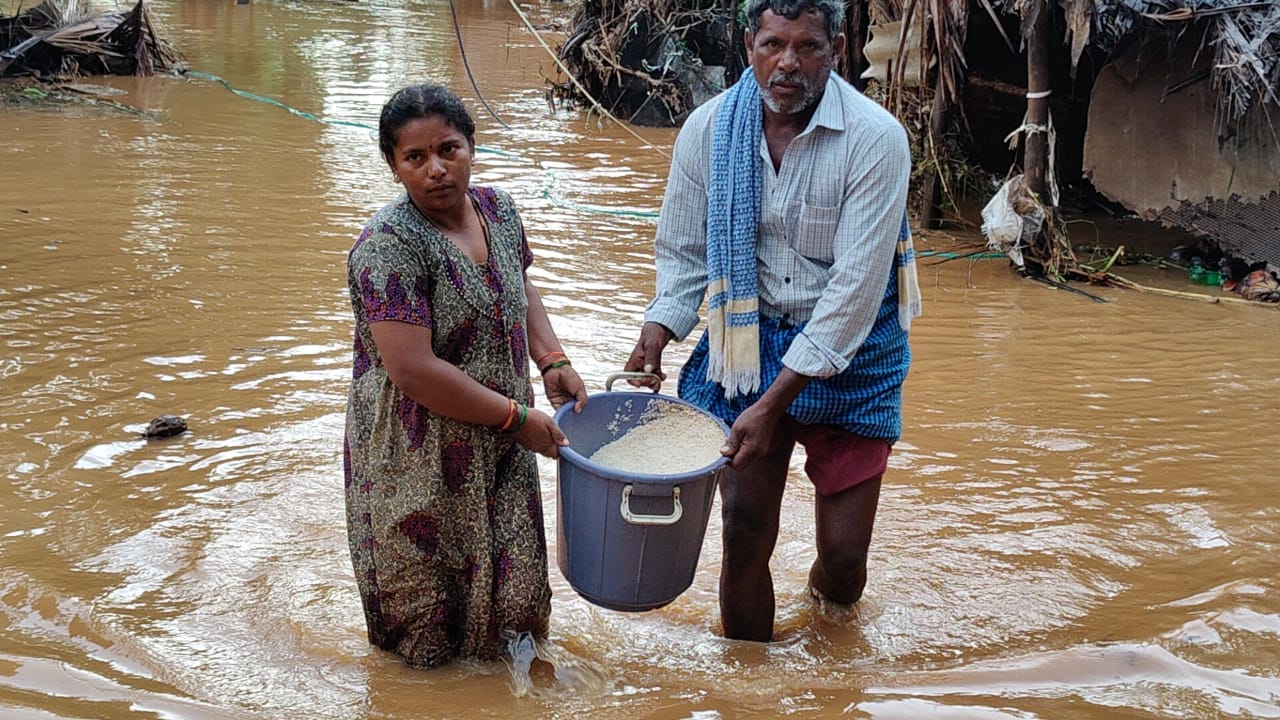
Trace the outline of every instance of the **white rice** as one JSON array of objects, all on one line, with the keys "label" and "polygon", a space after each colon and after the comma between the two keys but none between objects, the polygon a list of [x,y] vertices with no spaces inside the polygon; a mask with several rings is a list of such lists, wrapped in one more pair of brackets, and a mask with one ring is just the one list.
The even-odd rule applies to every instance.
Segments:
[{"label": "white rice", "polygon": [[[669,475],[685,473],[706,467],[721,457],[720,450],[727,440],[719,423],[701,412],[677,403],[656,401],[650,403],[635,425],[620,436],[599,448],[589,459],[598,464],[620,471],[653,475]],[[627,402],[608,427],[615,432],[620,423],[630,419],[622,413],[631,407]]]}]

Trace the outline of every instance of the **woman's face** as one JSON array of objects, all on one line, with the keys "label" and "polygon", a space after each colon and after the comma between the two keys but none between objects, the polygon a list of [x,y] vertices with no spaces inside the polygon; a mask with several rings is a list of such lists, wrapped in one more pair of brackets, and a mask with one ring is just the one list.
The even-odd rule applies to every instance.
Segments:
[{"label": "woman's face", "polygon": [[462,132],[453,127],[439,114],[410,120],[399,130],[392,156],[388,161],[396,181],[402,183],[418,209],[429,216],[454,210],[465,201],[474,153],[474,146]]}]

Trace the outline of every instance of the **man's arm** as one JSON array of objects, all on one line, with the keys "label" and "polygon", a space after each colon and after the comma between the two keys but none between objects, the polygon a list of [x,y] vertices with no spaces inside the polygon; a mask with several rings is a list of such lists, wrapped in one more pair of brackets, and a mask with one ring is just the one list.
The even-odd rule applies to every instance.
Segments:
[{"label": "man's arm", "polygon": [[645,312],[645,321],[659,324],[668,329],[675,339],[683,340],[699,322],[698,311],[704,298],[707,280],[705,234],[707,195],[704,167],[706,134],[701,123],[691,117],[678,136],[673,149],[673,157],[655,238],[656,293]]}]

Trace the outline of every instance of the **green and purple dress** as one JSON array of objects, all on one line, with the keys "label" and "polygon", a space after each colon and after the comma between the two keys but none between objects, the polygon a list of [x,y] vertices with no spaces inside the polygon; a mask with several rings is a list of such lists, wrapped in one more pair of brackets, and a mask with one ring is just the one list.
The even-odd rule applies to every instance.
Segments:
[{"label": "green and purple dress", "polygon": [[524,272],[532,261],[521,220],[509,195],[494,188],[473,187],[468,192],[487,228],[488,262],[477,264],[436,229],[404,195],[373,215],[348,255],[348,281],[355,322],[352,381],[349,394],[344,445],[345,496],[350,549],[371,642],[417,666],[436,666],[459,656],[494,660],[505,648],[504,631],[528,631],[542,638],[547,630],[551,596],[536,457],[531,452],[492,428],[438,416],[403,393],[389,378],[369,331],[372,322],[391,320],[429,327],[434,353],[485,386],[531,405]]}]

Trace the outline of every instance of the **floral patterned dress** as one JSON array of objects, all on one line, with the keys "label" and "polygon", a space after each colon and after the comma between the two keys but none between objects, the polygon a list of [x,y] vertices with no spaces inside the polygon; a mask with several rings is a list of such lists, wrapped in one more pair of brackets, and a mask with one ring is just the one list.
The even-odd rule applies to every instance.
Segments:
[{"label": "floral patterned dress", "polygon": [[536,459],[531,452],[491,428],[438,416],[405,395],[388,377],[370,333],[370,322],[392,320],[430,327],[434,353],[493,390],[527,404],[533,402],[528,366],[524,272],[532,260],[520,219],[509,195],[497,189],[474,187],[468,191],[488,229],[489,255],[486,264],[475,263],[423,217],[405,194],[373,215],[348,257],[348,281],[355,322],[353,377],[349,396],[344,447],[345,492],[350,549],[371,643],[403,656],[410,665],[425,667],[442,664],[456,657],[497,658],[505,646],[504,631],[529,631],[540,637],[546,635],[551,597]]}]

